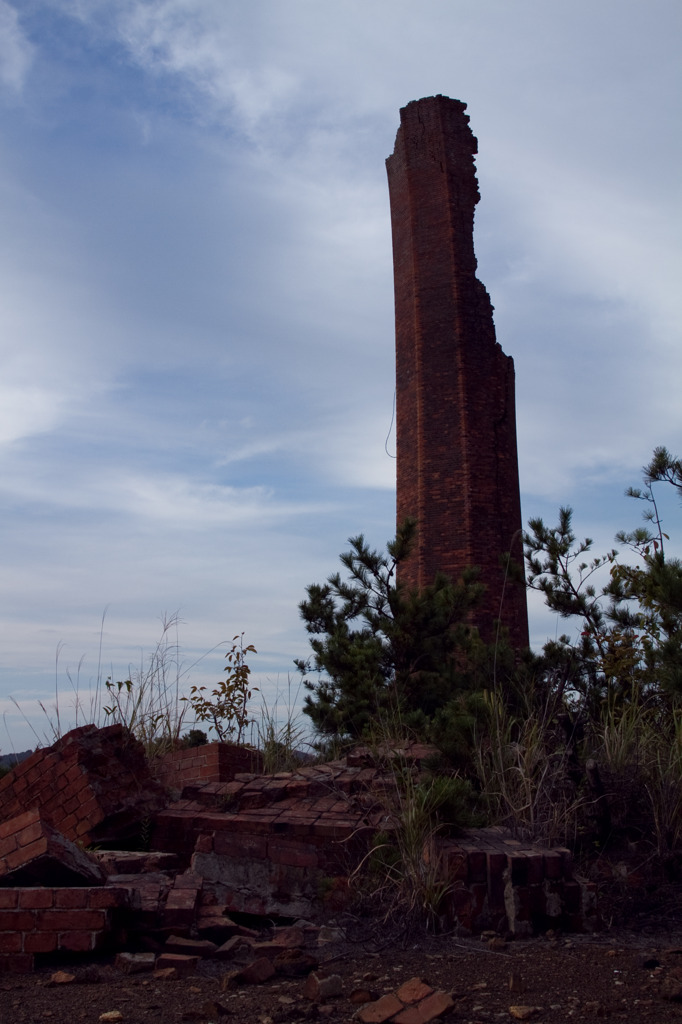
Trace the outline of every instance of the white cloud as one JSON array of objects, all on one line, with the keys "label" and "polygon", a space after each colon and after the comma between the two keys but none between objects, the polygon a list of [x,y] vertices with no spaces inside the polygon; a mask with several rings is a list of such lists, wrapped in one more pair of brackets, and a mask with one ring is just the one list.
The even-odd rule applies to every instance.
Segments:
[{"label": "white cloud", "polygon": [[174,474],[155,479],[130,476],[114,483],[116,491],[121,495],[129,513],[159,522],[199,529],[209,524],[227,529],[238,524],[264,524],[269,521],[303,513],[307,514],[322,511],[322,506],[313,504],[290,505],[274,499],[273,489],[262,487],[241,489],[213,484],[197,484]]},{"label": "white cloud", "polygon": [[23,33],[19,23],[18,12],[5,0],[0,0],[0,82],[13,95],[21,93],[27,75],[33,61],[34,49]]},{"label": "white cloud", "polygon": [[81,458],[70,461],[61,456],[53,468],[42,467],[42,472],[36,472],[35,456],[25,449],[13,458],[6,457],[3,475],[3,495],[20,505],[29,502],[57,514],[61,512],[104,513],[109,517],[124,516],[139,524],[155,523],[160,527],[200,530],[210,526],[226,529],[246,524],[253,528],[289,518],[323,513],[329,506],[326,501],[308,500],[289,502],[277,497],[272,486],[238,487],[205,482],[177,473],[148,472],[144,474],[118,467],[111,461],[102,466]]},{"label": "white cloud", "polygon": [[54,428],[61,418],[64,401],[63,396],[35,386],[15,387],[0,385],[0,444],[11,442],[34,434],[47,432]]},{"label": "white cloud", "polygon": [[155,634],[149,615],[181,607],[192,652],[245,628],[271,673],[283,672],[307,644],[295,610],[306,584],[332,571],[349,535],[364,529],[377,545],[393,533],[395,462],[385,454],[394,388],[390,215],[383,162],[393,145],[401,104],[439,91],[466,100],[480,145],[476,249],[496,313],[498,339],[516,361],[522,487],[528,515],[570,500],[609,535],[629,521],[617,501],[658,442],[680,451],[679,248],[673,227],[679,204],[677,1],[654,0],[646,7],[615,0],[449,2],[396,0],[227,4],[221,0],[35,0],[11,25],[24,27],[35,71],[19,105],[1,107],[0,203],[7,227],[0,242],[0,338],[3,344],[2,481],[6,543],[0,597],[11,640],[2,649],[4,678],[48,689],[56,643],[66,640],[70,666],[97,647],[99,612],[111,602],[107,641],[112,664],[123,664]]},{"label": "white cloud", "polygon": [[[679,335],[682,324],[682,300],[675,284],[682,272],[682,261],[676,231],[661,202],[635,188],[633,182],[612,179],[595,171],[576,158],[569,166],[545,153],[527,154],[517,148],[497,148],[493,142],[493,154],[489,159],[495,188],[508,192],[507,202],[514,205],[517,226],[523,225],[527,240],[521,268],[513,268],[511,276],[538,287],[553,278],[561,281],[566,291],[616,301],[646,315],[665,342],[673,330]],[[533,264],[528,261],[531,243],[534,251]]]}]

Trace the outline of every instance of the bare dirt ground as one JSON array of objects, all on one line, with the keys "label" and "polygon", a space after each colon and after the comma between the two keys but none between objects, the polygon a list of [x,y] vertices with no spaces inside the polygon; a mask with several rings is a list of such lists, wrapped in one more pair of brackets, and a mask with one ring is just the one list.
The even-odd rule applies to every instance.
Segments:
[{"label": "bare dirt ground", "polygon": [[[542,1024],[599,1020],[603,1018],[660,1024],[682,1020],[682,927],[646,926],[637,930],[607,930],[595,936],[547,936],[504,943],[500,937],[492,945],[479,938],[432,936],[390,943],[378,950],[376,933],[372,942],[347,942],[318,951],[325,973],[340,975],[343,994],[316,1004],[302,994],[305,980],[276,977],[261,984],[224,989],[222,979],[235,965],[203,961],[196,974],[180,979],[159,979],[150,974],[124,975],[107,959],[96,963],[73,962],[40,967],[33,975],[0,977],[0,1024],[65,1024],[98,1022],[104,1014],[119,1011],[108,1019],[130,1024],[229,1021],[263,1024],[316,1020],[351,1021],[360,1007],[349,999],[355,989],[366,989],[377,997],[396,990],[402,983],[416,976],[453,995],[454,1007],[444,1019],[479,1024],[520,1019],[511,1008],[525,1007],[526,1019]],[[75,981],[56,985],[49,982],[57,969],[74,974]]]},{"label": "bare dirt ground", "polygon": [[[619,884],[602,884],[599,900],[605,927],[594,935],[552,934],[513,940],[506,936],[465,937],[454,935],[401,934],[375,917],[359,918],[345,913],[339,920],[345,938],[306,949],[319,961],[318,975],[339,975],[341,994],[314,1002],[303,992],[307,979],[277,976],[260,984],[229,984],[230,974],[253,958],[246,950],[241,961],[201,960],[196,972],[183,978],[158,977],[151,973],[124,974],[110,958],[44,963],[31,975],[0,975],[0,1024],[99,1024],[100,1020],[130,1024],[180,1024],[185,1021],[267,1024],[310,1021],[351,1022],[363,1006],[351,998],[358,989],[377,999],[416,977],[451,995],[455,1004],[443,1020],[467,1024],[487,1024],[524,1019],[540,1024],[561,1024],[606,1019],[659,1024],[682,1021],[682,884],[659,883],[633,889]],[[53,978],[58,970],[73,976],[73,980],[55,985]]]}]

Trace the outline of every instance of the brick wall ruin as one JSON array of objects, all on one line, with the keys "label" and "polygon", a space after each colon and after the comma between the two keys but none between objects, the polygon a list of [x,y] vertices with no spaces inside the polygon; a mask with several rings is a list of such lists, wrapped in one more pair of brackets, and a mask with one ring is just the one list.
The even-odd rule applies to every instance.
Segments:
[{"label": "brick wall ruin", "polygon": [[[389,765],[393,751],[384,751],[380,760],[363,748],[336,762],[307,765],[271,776],[236,770],[254,764],[254,751],[216,744],[176,753],[162,769],[173,784],[165,792],[153,778],[136,741],[116,726],[101,730],[89,727],[72,731],[52,747],[37,752],[2,781],[0,809],[0,970],[31,970],[36,957],[104,953],[138,947],[142,939],[162,948],[174,935],[174,941],[226,943],[225,958],[244,931],[229,915],[252,914],[264,922],[298,918],[321,920],[346,908],[350,878],[379,832],[389,839],[396,826],[396,778]],[[490,928],[526,935],[551,926],[579,929],[595,920],[593,888],[573,878],[570,853],[562,849],[545,850],[521,842],[500,829],[490,827],[440,841],[438,852],[452,888],[442,912],[451,924],[468,933]],[[433,749],[414,745],[396,751],[402,765],[411,763],[416,771]],[[85,839],[102,827],[110,849],[85,850]],[[178,771],[185,777],[181,795],[177,793]],[[46,782],[52,787],[54,806],[46,798]],[[138,849],[142,840],[152,851]]]},{"label": "brick wall ruin", "polygon": [[400,580],[420,588],[430,583],[439,569],[457,580],[466,566],[478,566],[488,592],[472,618],[486,640],[494,638],[493,621],[501,618],[517,648],[529,645],[525,588],[507,578],[499,557],[510,550],[522,566],[521,519],[516,442],[514,365],[496,341],[490,300],[477,275],[473,241],[474,208],[479,199],[474,159],[478,144],[470,129],[465,104],[440,95],[412,102],[402,109],[394,152],[387,160],[393,239],[396,331],[397,514],[398,525],[409,516],[418,519],[416,550],[401,568]]},{"label": "brick wall ruin", "polygon": [[155,777],[167,790],[181,792],[184,787],[199,780],[218,783],[231,781],[237,773],[261,772],[263,768],[262,754],[254,748],[227,743],[207,743],[202,745],[169,753],[156,764],[154,771]]},{"label": "brick wall ruin", "polygon": [[142,746],[119,724],[100,729],[92,725],[86,725],[68,733],[49,748],[37,750],[0,781],[0,821],[19,815],[29,808],[38,808],[46,821],[68,839],[85,844],[104,844],[136,838],[142,820],[149,818],[164,806],[167,798],[162,788],[151,776]]}]

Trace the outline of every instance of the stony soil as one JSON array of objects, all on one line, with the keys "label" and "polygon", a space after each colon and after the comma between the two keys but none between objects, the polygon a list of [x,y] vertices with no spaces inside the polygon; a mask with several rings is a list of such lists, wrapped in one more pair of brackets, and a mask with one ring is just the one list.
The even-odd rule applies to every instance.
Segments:
[{"label": "stony soil", "polygon": [[[509,1007],[530,1007],[527,1018],[539,1024],[560,1024],[604,1018],[656,1024],[682,1020],[682,931],[646,927],[643,932],[607,931],[595,936],[553,936],[507,942],[497,939],[492,944],[477,938],[431,937],[374,948],[361,942],[345,943],[318,951],[325,970],[342,978],[343,994],[325,1003],[313,1003],[303,995],[304,979],[275,978],[262,984],[225,988],[220,983],[235,964],[202,961],[196,973],[183,979],[159,979],[150,974],[124,975],[109,961],[42,966],[32,975],[0,977],[0,1024],[72,1024],[78,1022],[97,1023],[106,1012],[119,1011],[122,1024],[229,1021],[263,1024],[314,1020],[351,1021],[360,1007],[349,1000],[354,989],[366,988],[378,996],[393,991],[415,975],[452,994],[456,1004],[445,1020],[485,1024],[516,1019]],[[50,980],[58,968],[76,976],[73,982],[54,985]]]}]

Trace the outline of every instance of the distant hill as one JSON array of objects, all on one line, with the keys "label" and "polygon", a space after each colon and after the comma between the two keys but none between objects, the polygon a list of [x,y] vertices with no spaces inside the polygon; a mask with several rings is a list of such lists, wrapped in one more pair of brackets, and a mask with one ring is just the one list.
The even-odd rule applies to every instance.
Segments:
[{"label": "distant hill", "polygon": [[34,751],[30,749],[22,752],[13,752],[6,754],[0,754],[0,766],[7,767],[11,769],[31,755]]}]

